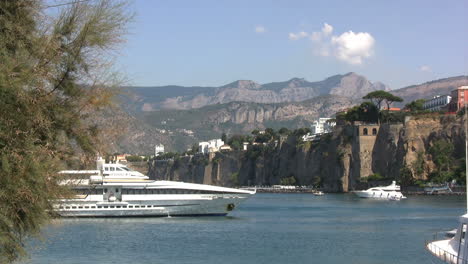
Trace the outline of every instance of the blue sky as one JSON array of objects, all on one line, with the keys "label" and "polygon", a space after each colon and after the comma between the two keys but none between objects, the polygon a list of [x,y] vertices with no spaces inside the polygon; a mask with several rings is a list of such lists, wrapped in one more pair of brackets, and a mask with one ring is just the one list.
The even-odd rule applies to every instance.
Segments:
[{"label": "blue sky", "polygon": [[294,77],[300,77],[312,81],[318,81],[335,74],[341,74],[353,71],[363,75],[373,81],[381,81],[394,89],[435,79],[468,74],[468,1],[334,1],[252,1],[237,0],[233,1],[163,1],[135,0],[131,6],[136,14],[134,23],[130,25],[130,33],[118,57],[118,69],[126,75],[131,85],[151,86],[172,84],[195,86],[220,86],[239,79],[248,79],[263,83],[288,80]]}]

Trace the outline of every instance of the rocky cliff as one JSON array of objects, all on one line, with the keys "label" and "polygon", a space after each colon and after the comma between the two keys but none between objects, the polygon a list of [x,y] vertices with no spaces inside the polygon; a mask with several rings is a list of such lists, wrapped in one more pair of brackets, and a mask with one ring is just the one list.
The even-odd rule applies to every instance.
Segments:
[{"label": "rocky cliff", "polygon": [[150,178],[175,180],[227,186],[260,185],[269,185],[280,184],[284,178],[294,178],[296,185],[321,185],[326,192],[345,192],[356,189],[368,176],[377,173],[388,179],[394,179],[408,182],[408,179],[403,179],[402,170],[406,170],[413,179],[426,179],[436,168],[429,150],[436,141],[443,140],[455,146],[451,159],[458,159],[464,152],[464,143],[463,120],[450,116],[429,115],[429,116],[408,118],[404,124],[384,124],[380,126],[363,124],[345,125],[338,126],[332,134],[324,136],[317,142],[303,142],[296,136],[291,135],[287,138],[281,138],[279,142],[266,145],[253,145],[246,151],[218,152],[208,156],[200,155],[185,157],[175,161],[152,161],[149,171]]}]

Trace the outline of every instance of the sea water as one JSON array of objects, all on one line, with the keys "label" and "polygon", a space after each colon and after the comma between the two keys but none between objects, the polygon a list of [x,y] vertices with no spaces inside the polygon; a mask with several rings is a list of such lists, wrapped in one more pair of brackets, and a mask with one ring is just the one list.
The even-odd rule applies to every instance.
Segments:
[{"label": "sea water", "polygon": [[456,228],[459,216],[465,213],[466,209],[464,196],[410,196],[404,201],[381,201],[358,198],[351,194],[327,194],[323,196],[314,196],[310,194],[256,194],[232,212],[226,217],[184,217],[138,218],[76,219],[62,219],[44,227],[42,240],[31,240],[28,245],[30,256],[24,263],[197,263],[355,263],[361,264],[430,263],[441,263],[424,249],[425,240],[431,239],[434,232]]}]

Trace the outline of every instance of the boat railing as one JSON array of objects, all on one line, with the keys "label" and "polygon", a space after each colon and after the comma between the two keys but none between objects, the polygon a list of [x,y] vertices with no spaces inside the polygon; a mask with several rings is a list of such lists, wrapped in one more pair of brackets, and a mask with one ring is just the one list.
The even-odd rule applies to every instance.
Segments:
[{"label": "boat railing", "polygon": [[449,239],[446,234],[448,233],[445,231],[440,231],[433,234],[433,238],[431,240],[427,240],[425,241],[426,249],[433,255],[446,263],[457,264],[468,264],[468,259],[459,256],[449,252],[441,247],[432,242]]}]

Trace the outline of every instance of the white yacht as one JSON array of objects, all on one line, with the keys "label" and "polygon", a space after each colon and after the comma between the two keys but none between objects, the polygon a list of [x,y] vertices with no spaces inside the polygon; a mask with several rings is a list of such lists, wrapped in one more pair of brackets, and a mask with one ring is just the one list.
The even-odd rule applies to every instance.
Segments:
[{"label": "white yacht", "polygon": [[468,213],[459,217],[459,225],[456,232],[455,236],[451,238],[447,238],[439,240],[436,236],[434,241],[426,243],[426,249],[433,254],[433,255],[447,263],[456,264],[468,264],[468,243],[466,242],[468,238],[466,232],[468,224]]},{"label": "white yacht", "polygon": [[366,190],[360,191],[355,191],[354,193],[358,196],[362,198],[384,199],[398,200],[407,198],[400,192],[400,186],[396,185],[396,181],[392,181],[392,184],[387,186],[381,187],[376,187],[370,188]]},{"label": "white yacht", "polygon": [[83,174],[91,174],[89,178],[79,179],[75,177],[61,183],[71,185],[73,190],[77,193],[74,198],[62,199],[54,203],[54,209],[61,217],[125,217],[148,216],[186,216],[215,215],[226,215],[249,197],[256,193],[256,191],[221,187],[208,185],[169,181],[155,181],[140,173],[131,170],[122,164],[105,164],[101,158],[97,163],[98,171],[64,171],[60,173],[72,175]]}]

